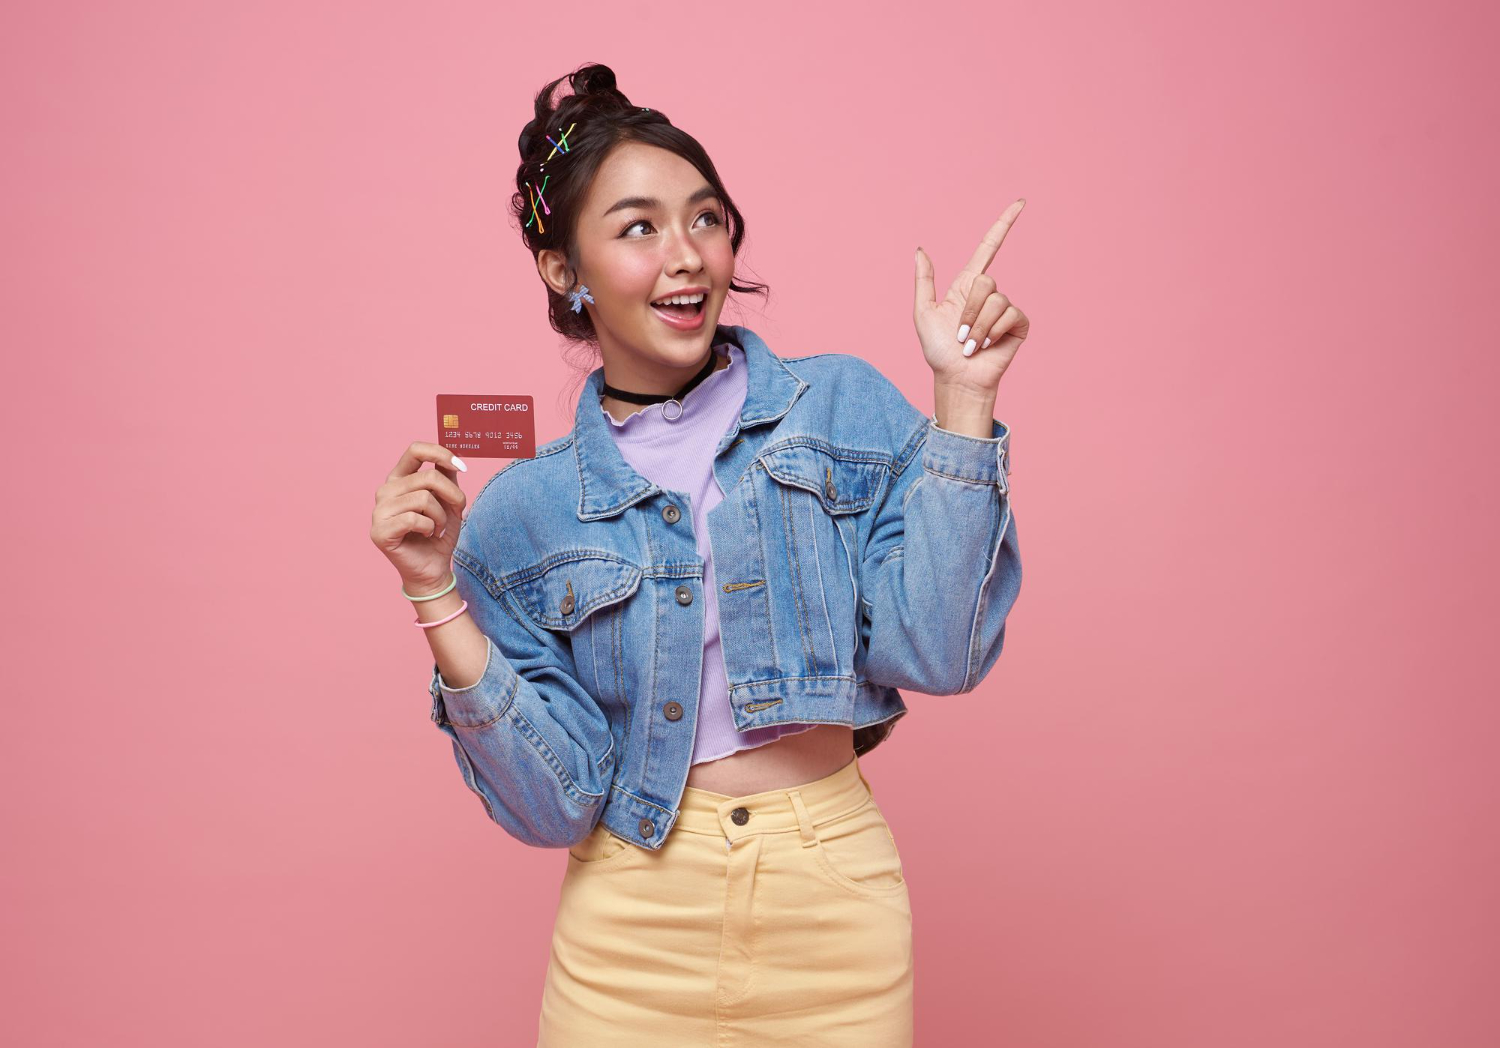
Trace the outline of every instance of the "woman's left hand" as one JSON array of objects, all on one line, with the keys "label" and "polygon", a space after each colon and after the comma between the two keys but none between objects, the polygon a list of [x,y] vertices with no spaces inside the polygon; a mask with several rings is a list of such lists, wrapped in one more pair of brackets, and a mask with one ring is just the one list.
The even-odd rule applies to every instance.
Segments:
[{"label": "woman's left hand", "polygon": [[964,268],[958,273],[941,302],[935,299],[934,271],[931,261],[921,248],[917,248],[914,320],[926,359],[940,385],[992,394],[1029,332],[1029,319],[997,288],[995,280],[985,272],[1025,204],[1024,197],[1011,204],[987,232]]}]

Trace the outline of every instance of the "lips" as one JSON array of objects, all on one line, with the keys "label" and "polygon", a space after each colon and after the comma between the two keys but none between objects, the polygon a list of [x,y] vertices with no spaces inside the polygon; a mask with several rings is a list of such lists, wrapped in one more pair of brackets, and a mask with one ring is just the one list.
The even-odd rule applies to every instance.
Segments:
[{"label": "lips", "polygon": [[671,306],[659,306],[652,304],[650,307],[654,314],[664,323],[675,330],[690,331],[699,328],[702,324],[707,301],[706,291],[702,301],[693,305]]},{"label": "lips", "polygon": [[706,297],[701,301],[695,304],[679,305],[675,304],[663,305],[652,304],[653,309],[683,318],[690,318],[701,312],[706,303]]}]

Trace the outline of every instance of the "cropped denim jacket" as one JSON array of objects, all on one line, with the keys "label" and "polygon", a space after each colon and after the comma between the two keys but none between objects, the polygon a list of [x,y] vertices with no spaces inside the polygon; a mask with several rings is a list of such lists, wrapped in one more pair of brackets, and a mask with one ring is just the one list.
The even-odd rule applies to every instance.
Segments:
[{"label": "cropped denim jacket", "polygon": [[[743,348],[749,386],[741,414],[720,440],[713,468],[726,497],[707,517],[717,579],[721,646],[735,726],[743,730],[785,721],[851,725],[857,755],[881,744],[907,709],[899,689],[946,696],[974,690],[1001,654],[1007,616],[1019,593],[1021,565],[1009,490],[1009,429],[997,420],[988,439],[940,429],[874,367],[859,357],[835,352],[780,358],[746,326],[719,325],[714,340],[731,339]],[[470,686],[453,688],[433,665],[431,718],[449,738],[464,779],[493,821],[524,843],[555,848],[576,845],[599,823],[644,849],[660,849],[673,828],[690,767],[703,655],[702,575],[687,495],[652,484],[623,460],[598,406],[604,370],[597,368],[580,393],[574,430],[496,473],[472,500],[454,552],[457,589],[489,643],[484,674]]]}]

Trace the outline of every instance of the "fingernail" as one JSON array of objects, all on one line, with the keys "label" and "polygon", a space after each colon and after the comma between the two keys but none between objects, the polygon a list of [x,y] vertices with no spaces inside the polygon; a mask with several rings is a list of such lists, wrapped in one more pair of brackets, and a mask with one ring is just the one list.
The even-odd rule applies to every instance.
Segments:
[{"label": "fingernail", "polygon": [[467,467],[463,460],[456,456],[452,456],[452,465],[462,471],[467,471]]},{"label": "fingernail", "polygon": [[981,345],[980,348],[987,348],[991,341],[990,337],[986,337],[986,338]]},{"label": "fingernail", "polygon": [[965,345],[964,350],[964,356],[969,356],[974,352],[976,344],[975,340],[969,339]]},{"label": "fingernail", "polygon": [[962,324],[958,331],[957,340],[963,342],[966,338],[970,329],[970,324]]},{"label": "fingernail", "polygon": [[446,524],[436,535],[435,538],[441,538],[446,530]]}]

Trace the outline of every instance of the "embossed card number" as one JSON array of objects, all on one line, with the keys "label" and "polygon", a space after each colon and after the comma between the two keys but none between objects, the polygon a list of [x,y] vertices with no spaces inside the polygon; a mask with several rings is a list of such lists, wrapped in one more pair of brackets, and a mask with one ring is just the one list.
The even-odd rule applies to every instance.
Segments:
[{"label": "embossed card number", "polygon": [[438,394],[436,398],[439,444],[460,457],[530,458],[535,456],[536,442],[533,398],[529,395],[476,395]]}]

